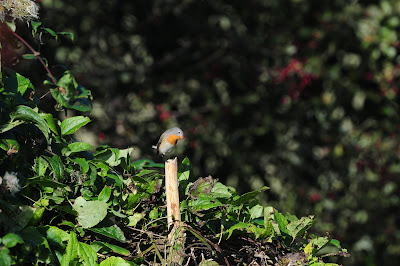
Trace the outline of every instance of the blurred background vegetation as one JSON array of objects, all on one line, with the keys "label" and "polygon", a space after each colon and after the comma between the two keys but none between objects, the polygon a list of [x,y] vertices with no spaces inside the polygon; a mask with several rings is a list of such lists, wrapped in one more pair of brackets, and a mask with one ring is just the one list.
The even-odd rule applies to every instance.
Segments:
[{"label": "blurred background vegetation", "polygon": [[[316,0],[248,0],[170,0],[102,1],[42,0],[41,5],[41,19],[46,27],[59,31],[71,31],[76,35],[75,44],[64,38],[56,43],[48,43],[42,51],[51,65],[62,64],[70,68],[80,83],[94,93],[93,110],[90,115],[93,121],[76,138],[95,145],[107,144],[117,148],[135,147],[134,158],[148,158],[159,161],[151,147],[166,128],[179,125],[185,132],[187,140],[179,145],[176,155],[190,159],[198,176],[210,175],[238,189],[241,193],[267,185],[272,188],[264,195],[266,203],[298,216],[313,214],[319,219],[315,230],[320,234],[327,232],[342,242],[352,255],[344,263],[348,265],[391,265],[400,259],[400,210],[399,186],[400,124],[399,118],[400,40],[400,2],[396,0],[357,1],[353,0],[320,1]],[[48,89],[44,87],[38,94],[44,94]]]}]

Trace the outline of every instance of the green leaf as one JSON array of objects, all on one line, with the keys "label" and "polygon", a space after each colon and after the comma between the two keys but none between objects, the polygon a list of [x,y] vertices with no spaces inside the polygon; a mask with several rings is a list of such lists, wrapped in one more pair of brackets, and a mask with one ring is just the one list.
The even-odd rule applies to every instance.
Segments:
[{"label": "green leaf", "polygon": [[75,201],[73,207],[78,213],[78,221],[82,226],[84,228],[89,228],[95,226],[105,218],[107,214],[108,204],[104,202],[100,201],[87,201],[82,197],[78,197]]},{"label": "green leaf", "polygon": [[7,234],[1,238],[1,241],[6,247],[11,248],[17,245],[17,244],[21,244],[24,243],[23,239],[18,235],[13,233],[9,233]]},{"label": "green leaf", "polygon": [[120,255],[126,256],[130,255],[130,251],[121,247],[111,244],[103,242],[97,241],[93,241],[91,244],[91,245],[96,252],[103,248],[103,249],[105,248],[115,253],[122,254]]},{"label": "green leaf", "polygon": [[89,228],[89,230],[94,232],[117,240],[123,243],[127,240],[126,239],[123,232],[116,224],[108,226],[102,227],[95,227]]},{"label": "green leaf", "polygon": [[103,162],[99,160],[100,161],[90,161],[90,165],[91,164],[97,167],[98,168],[100,168],[100,172],[98,174],[102,177],[108,176],[107,175],[107,174],[110,168],[108,165]]},{"label": "green leaf", "polygon": [[49,28],[42,27],[43,31],[47,32],[48,33],[52,36],[57,40],[58,39],[58,35],[52,30]]},{"label": "green leaf", "polygon": [[89,170],[89,164],[86,159],[82,158],[67,158],[71,161],[79,165],[83,174],[86,174]]},{"label": "green leaf", "polygon": [[178,180],[180,183],[189,180],[191,176],[194,176],[193,171],[190,160],[186,157],[185,157],[178,169],[178,175],[179,173]]},{"label": "green leaf", "polygon": [[11,266],[12,259],[10,255],[9,254],[10,252],[8,248],[6,247],[1,249],[0,250],[0,265],[7,266]]},{"label": "green leaf", "polygon": [[30,60],[34,60],[38,59],[38,56],[34,54],[23,54],[22,57],[23,59]]},{"label": "green leaf", "polygon": [[340,246],[340,241],[335,239],[331,239],[329,242],[329,244],[331,244],[341,249],[342,249],[341,244]]},{"label": "green leaf", "polygon": [[0,133],[3,133],[8,131],[14,128],[15,127],[20,125],[24,123],[24,121],[13,121],[11,122],[12,121],[5,123],[7,124],[0,125]]},{"label": "green leaf", "polygon": [[299,236],[300,236],[305,233],[305,231],[309,229],[313,224],[315,222],[314,220],[314,216],[310,215],[312,216],[304,217],[302,217],[302,218],[296,221],[290,222],[286,227],[290,236],[294,239]]},{"label": "green leaf", "polygon": [[78,255],[83,262],[87,265],[96,265],[97,263],[98,258],[96,253],[91,246],[85,243],[79,242],[78,247]]},{"label": "green leaf", "polygon": [[249,201],[254,200],[256,196],[262,192],[263,192],[269,189],[269,187],[264,187],[259,190],[254,191],[246,193],[242,195],[231,203],[235,204],[233,205],[239,206]]},{"label": "green leaf", "polygon": [[211,195],[217,198],[230,198],[232,195],[229,191],[228,187],[223,184],[219,182],[216,182],[213,187],[210,194]]},{"label": "green leaf", "polygon": [[20,95],[23,96],[28,90],[29,88],[29,91],[34,91],[34,87],[28,78],[25,77],[16,72],[12,72],[12,75],[8,76],[5,80],[5,87],[9,90],[16,88]]},{"label": "green leaf", "polygon": [[74,34],[71,32],[57,32],[57,34],[61,35],[65,35],[69,36],[72,41],[74,41]]},{"label": "green leaf", "polygon": [[11,22],[6,20],[5,22],[8,27],[14,32],[16,31],[16,26],[15,21],[13,21]]},{"label": "green leaf", "polygon": [[44,176],[48,167],[49,167],[49,163],[41,156],[39,157],[37,157],[35,163],[35,172],[36,172],[38,176]]},{"label": "green leaf", "polygon": [[158,217],[158,212],[159,214],[158,209],[158,207],[156,207],[152,209],[149,214],[149,218],[152,219],[157,219]]},{"label": "green leaf", "polygon": [[144,214],[140,213],[134,213],[133,215],[128,217],[128,219],[129,221],[127,226],[130,226],[135,227],[140,220],[144,218]]},{"label": "green leaf", "polygon": [[10,116],[13,120],[19,120],[27,122],[31,122],[35,124],[42,132],[45,136],[48,141],[49,135],[49,128],[46,122],[36,111],[32,109],[27,106],[22,105],[18,105],[20,106],[17,106],[15,112],[11,113]]},{"label": "green leaf", "polygon": [[62,136],[69,135],[75,133],[77,130],[85,125],[90,122],[90,119],[88,117],[80,116],[76,116],[63,120],[60,126]]},{"label": "green leaf", "polygon": [[203,193],[209,195],[212,190],[214,185],[214,181],[211,176],[209,176],[205,178],[199,177],[189,188],[188,193],[192,199],[197,199],[199,195]]},{"label": "green leaf", "polygon": [[100,266],[131,266],[131,264],[130,264],[120,257],[116,257],[112,256],[113,257],[109,257],[100,263]]},{"label": "green leaf", "polygon": [[17,208],[15,212],[14,212],[11,220],[7,221],[8,225],[11,226],[10,231],[15,232],[17,232],[21,230],[26,227],[32,218],[34,214],[35,210],[35,208],[26,205],[22,205]]},{"label": "green leaf", "polygon": [[24,239],[25,245],[28,245],[35,250],[36,255],[37,254],[36,258],[37,262],[41,262],[47,264],[52,264],[56,261],[52,253],[48,242],[44,236],[34,227],[33,226],[29,226],[24,229],[21,233],[22,238]]},{"label": "green leaf", "polygon": [[71,231],[70,234],[70,236],[67,247],[63,256],[62,257],[61,262],[61,266],[69,266],[71,262],[77,258],[78,258],[78,248],[79,243],[77,239],[77,236],[75,232]]},{"label": "green leaf", "polygon": [[228,231],[228,235],[227,239],[229,239],[232,235],[235,230],[245,231],[246,232],[250,234],[255,234],[253,235],[257,238],[265,238],[271,235],[271,231],[265,228],[261,228],[251,223],[238,222],[232,226],[226,231]]},{"label": "green leaf", "polygon": [[143,193],[138,192],[135,194],[131,193],[130,192],[126,201],[126,206],[124,207],[128,210],[132,209],[136,206],[136,202],[137,204],[142,197],[143,199]]},{"label": "green leaf", "polygon": [[123,186],[123,178],[119,175],[109,174],[105,175],[112,180],[114,180],[114,181],[117,186],[122,188]]},{"label": "green leaf", "polygon": [[11,149],[12,149],[18,152],[20,150],[20,146],[16,139],[15,138],[14,134],[13,134],[10,132],[7,133],[1,136],[3,138],[1,139],[0,140],[0,148],[4,150],[4,151],[8,151]]},{"label": "green leaf", "polygon": [[258,204],[254,206],[249,210],[249,212],[252,220],[253,219],[259,218],[264,216],[264,207]]},{"label": "green leaf", "polygon": [[[43,227],[38,227],[39,231],[41,231],[46,237],[48,239],[52,241],[52,243],[56,243],[60,246],[64,245],[63,244],[62,242],[66,242],[69,241],[70,237],[70,234],[67,232],[55,226],[41,226]],[[42,231],[43,229],[43,233]]]},{"label": "green leaf", "polygon": [[44,157],[48,162],[52,168],[54,176],[56,180],[63,180],[64,178],[64,165],[58,155],[54,155],[53,157],[44,156]]},{"label": "green leaf", "polygon": [[285,216],[277,211],[275,211],[274,216],[274,220],[276,221],[281,232],[288,234],[289,234],[289,232],[287,228],[285,227],[289,224],[288,223],[287,219],[284,217]]},{"label": "green leaf", "polygon": [[221,206],[223,205],[222,203],[213,197],[208,195],[202,194],[200,194],[197,200],[192,200],[189,205],[196,211],[208,210],[209,209]]},{"label": "green leaf", "polygon": [[45,82],[57,87],[50,90],[53,97],[59,105],[68,109],[71,109],[83,112],[90,111],[91,109],[91,103],[86,99],[91,97],[90,91],[86,90],[77,84],[74,78],[69,71],[65,71],[63,76],[59,80],[56,85],[49,81]]},{"label": "green leaf", "polygon": [[115,166],[120,165],[122,157],[123,158],[127,158],[132,153],[133,149],[134,148],[129,148],[121,150],[113,148],[107,148],[100,151],[97,151],[94,155],[95,158],[104,161],[109,165],[111,166]]},{"label": "green leaf", "polygon": [[34,34],[36,34],[38,29],[42,24],[42,22],[32,21],[31,20],[32,30]]},{"label": "green leaf", "polygon": [[46,113],[40,113],[40,116],[46,121],[49,128],[52,132],[58,135],[59,134],[58,129],[56,125],[54,117],[53,118],[52,114]]},{"label": "green leaf", "polygon": [[57,188],[63,188],[67,190],[67,191],[71,191],[71,190],[67,185],[56,181],[48,178],[42,179],[38,177],[34,178],[32,178],[28,179],[28,182],[40,185],[44,187]]},{"label": "green leaf", "polygon": [[73,153],[85,151],[91,150],[92,148],[92,146],[90,144],[82,142],[75,142],[70,144],[69,143],[68,147],[71,151]]},{"label": "green leaf", "polygon": [[105,202],[106,202],[110,199],[111,193],[112,192],[110,188],[106,186],[105,186],[100,193],[98,197],[98,200]]},{"label": "green leaf", "polygon": [[203,260],[197,265],[202,266],[219,266],[220,264],[212,260]]},{"label": "green leaf", "polygon": [[138,160],[131,163],[131,167],[132,165],[136,170],[140,170],[146,167],[155,167],[164,168],[165,166],[165,164],[155,163],[154,161],[147,159],[140,159],[142,160]]},{"label": "green leaf", "polygon": [[[29,222],[30,225],[37,225],[42,219],[45,209],[45,207],[44,206],[35,206],[36,208],[34,212],[33,216]],[[47,201],[48,203],[48,199],[42,199],[38,201]],[[36,205],[36,203],[34,204]]]}]

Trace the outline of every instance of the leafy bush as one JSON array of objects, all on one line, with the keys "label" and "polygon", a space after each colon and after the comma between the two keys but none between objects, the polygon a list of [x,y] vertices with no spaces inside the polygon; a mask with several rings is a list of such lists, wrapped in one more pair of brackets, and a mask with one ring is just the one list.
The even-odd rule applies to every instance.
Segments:
[{"label": "leafy bush", "polygon": [[[72,111],[83,112],[91,109],[91,92],[78,84],[68,69],[57,80],[51,73],[44,60],[26,41],[13,31],[15,24],[9,21],[7,26],[0,21],[2,36],[13,36],[30,48],[34,56],[24,56],[30,59],[37,58],[48,72],[49,79],[45,82],[56,104],[57,110],[65,110],[66,118],[60,120],[39,107],[44,96],[38,97],[35,88],[28,78],[3,65],[1,70],[0,105],[1,110],[0,127],[0,190],[0,265],[40,264],[72,265],[138,265],[142,264],[171,263],[173,250],[178,250],[186,262],[195,261],[204,265],[213,261],[224,263],[254,263],[290,265],[297,262],[303,265],[325,265],[322,261],[323,256],[348,256],[346,250],[341,248],[339,241],[325,237],[311,236],[308,232],[315,221],[314,216],[298,218],[293,215],[284,215],[270,206],[261,206],[255,197],[268,189],[267,187],[240,195],[231,187],[225,185],[210,177],[196,179],[189,159],[185,158],[182,162],[178,173],[182,199],[181,212],[184,217],[182,227],[186,232],[185,242],[171,242],[167,236],[169,232],[166,222],[165,198],[162,169],[164,165],[146,159],[131,161],[132,148],[122,149],[100,146],[95,149],[88,143],[76,141],[72,135],[91,121],[88,117],[81,115],[71,115]],[[33,36],[48,34],[55,38],[68,33],[57,33],[37,22],[32,24]],[[9,38],[1,40],[2,49],[13,47]]]},{"label": "leafy bush", "polygon": [[[95,0],[88,0],[86,5],[77,7],[72,0],[42,2],[46,7],[46,18],[51,24],[69,28],[80,36],[80,46],[62,45],[51,50],[55,61],[68,64],[86,86],[96,88],[90,129],[90,143],[113,143],[117,148],[133,144],[135,158],[149,157],[157,134],[172,125],[178,124],[186,130],[185,154],[190,158],[196,173],[205,176],[210,174],[237,188],[241,193],[267,185],[272,189],[263,200],[299,216],[313,213],[322,219],[312,228],[321,234],[328,231],[348,248],[353,256],[348,260],[355,265],[391,265],[400,259],[400,236],[398,228],[399,188],[399,42],[399,2],[394,0],[336,1],[273,0],[267,1],[201,1],[197,0],[111,1],[104,5]],[[63,16],[68,9],[68,19]]]}]

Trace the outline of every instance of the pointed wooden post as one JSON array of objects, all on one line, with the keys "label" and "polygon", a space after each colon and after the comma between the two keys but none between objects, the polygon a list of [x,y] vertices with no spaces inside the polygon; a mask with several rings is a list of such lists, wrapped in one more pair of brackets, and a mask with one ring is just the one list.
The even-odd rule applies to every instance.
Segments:
[{"label": "pointed wooden post", "polygon": [[171,248],[169,255],[167,260],[168,264],[176,263],[180,266],[183,262],[185,253],[184,253],[186,238],[185,229],[181,225],[180,204],[179,200],[178,179],[178,169],[177,158],[175,157],[174,159],[170,159],[165,162],[165,177],[167,209],[167,214],[168,230],[173,223],[174,225],[171,231],[168,236],[168,241]]},{"label": "pointed wooden post", "polygon": [[166,181],[165,179],[166,191],[167,211],[167,215],[168,229],[175,220],[175,224],[180,223],[181,219],[180,212],[179,193],[178,186],[178,169],[177,158],[175,157],[174,159],[170,159],[165,162],[165,175]]}]

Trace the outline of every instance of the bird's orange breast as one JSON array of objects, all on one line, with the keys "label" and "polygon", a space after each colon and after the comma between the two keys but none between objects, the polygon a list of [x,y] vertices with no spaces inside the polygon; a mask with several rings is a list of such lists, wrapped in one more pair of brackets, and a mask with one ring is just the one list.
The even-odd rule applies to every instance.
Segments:
[{"label": "bird's orange breast", "polygon": [[178,139],[181,139],[181,137],[174,134],[170,134],[172,135],[168,136],[167,140],[171,145],[175,145],[177,143]]}]

